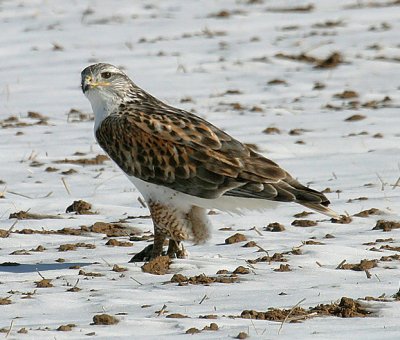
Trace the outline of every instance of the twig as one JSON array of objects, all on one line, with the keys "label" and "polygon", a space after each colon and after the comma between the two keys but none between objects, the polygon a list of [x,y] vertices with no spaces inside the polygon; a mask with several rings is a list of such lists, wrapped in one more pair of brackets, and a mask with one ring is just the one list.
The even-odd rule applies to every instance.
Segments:
[{"label": "twig", "polygon": [[371,273],[367,270],[365,270],[366,277],[369,279],[372,277]]},{"label": "twig", "polygon": [[12,329],[14,320],[11,320],[10,327],[5,337],[7,338],[10,334]]},{"label": "twig", "polygon": [[252,324],[256,334],[258,335],[258,332],[252,319],[251,317],[250,320]]},{"label": "twig", "polygon": [[316,260],[316,264],[320,267],[322,267],[322,264],[317,261]]},{"label": "twig", "polygon": [[399,183],[400,185],[400,176],[395,183],[395,184],[392,185],[392,190],[396,189],[395,188],[400,186]]},{"label": "twig", "polygon": [[257,232],[256,233],[260,236],[264,236],[263,235],[255,226],[249,230],[253,230]]},{"label": "twig", "polygon": [[343,265],[346,261],[346,259],[345,259],[335,268],[337,269],[341,269]]},{"label": "twig", "polygon": [[260,250],[265,252],[269,258],[269,252],[262,247],[257,244],[255,244],[256,247],[260,249]]},{"label": "twig", "polygon": [[381,183],[381,191],[384,191],[385,187],[386,184],[382,178],[379,174],[380,173],[376,173],[376,174],[378,178]]},{"label": "twig", "polygon": [[141,197],[139,195],[138,200],[140,204],[141,204],[143,208],[147,208],[147,207],[145,203]]},{"label": "twig", "polygon": [[68,194],[71,195],[71,193],[70,189],[69,189],[65,179],[64,177],[61,177],[62,182]]},{"label": "twig", "polygon": [[199,303],[200,304],[202,304],[206,298],[208,298],[206,294],[205,294]]},{"label": "twig", "polygon": [[130,278],[134,281],[140,285],[144,285],[142,283],[131,276]]},{"label": "twig", "polygon": [[9,237],[10,234],[15,225],[17,224],[19,220],[17,220],[19,219],[15,220],[13,224],[11,226],[6,233],[5,237],[7,237],[5,238]]},{"label": "twig", "polygon": [[79,278],[78,278],[73,288],[76,288],[79,282]]},{"label": "twig", "polygon": [[164,314],[164,313],[166,310],[167,306],[164,304],[160,311],[159,310],[157,316],[159,316],[163,314]]},{"label": "twig", "polygon": [[111,266],[111,264],[102,257],[101,258],[110,268]]},{"label": "twig", "polygon": [[29,199],[31,199],[33,198],[26,195],[22,194],[12,191],[7,191],[8,193],[19,196]]},{"label": "twig", "polygon": [[37,270],[38,275],[44,280],[45,280],[45,277],[38,271]]},{"label": "twig", "polygon": [[282,329],[284,324],[292,313],[296,307],[297,307],[303,302],[307,299],[306,298],[302,298],[304,299],[300,300],[297,304],[292,307],[288,314],[282,322],[278,331],[278,336],[280,333],[281,329]]}]

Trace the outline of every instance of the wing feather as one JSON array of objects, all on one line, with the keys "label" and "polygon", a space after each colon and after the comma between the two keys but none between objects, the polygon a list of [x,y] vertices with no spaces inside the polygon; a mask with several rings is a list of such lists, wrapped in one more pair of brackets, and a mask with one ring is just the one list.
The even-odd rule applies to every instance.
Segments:
[{"label": "wing feather", "polygon": [[124,172],[148,182],[165,186],[187,194],[205,198],[217,198],[223,195],[238,197],[283,201],[293,201],[310,206],[325,206],[330,203],[323,194],[303,186],[275,163],[259,154],[203,119],[183,110],[176,109],[158,101],[141,106],[125,104],[121,110],[105,118],[96,131],[96,138],[101,146],[119,166]]}]

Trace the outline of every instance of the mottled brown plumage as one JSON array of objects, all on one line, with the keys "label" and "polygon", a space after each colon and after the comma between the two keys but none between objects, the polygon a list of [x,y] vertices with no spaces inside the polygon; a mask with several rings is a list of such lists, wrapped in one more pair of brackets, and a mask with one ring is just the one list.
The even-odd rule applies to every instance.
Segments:
[{"label": "mottled brown plumage", "polygon": [[[336,215],[328,208],[329,202],[324,194],[304,186],[276,164],[203,119],[189,112],[169,106],[136,86],[122,71],[108,64],[97,64],[88,67],[82,73],[82,88],[91,102],[96,117],[95,134],[100,145],[139,189],[149,204],[156,230],[162,233],[169,238],[179,241],[190,238],[197,242],[205,241],[194,235],[207,233],[196,233],[196,225],[200,225],[199,230],[206,229],[207,221],[204,212],[204,208],[218,207],[219,202],[225,197],[229,198],[234,210],[241,207],[244,198],[259,203],[264,201],[287,202],[295,202],[328,215]],[[196,219],[191,212],[196,208],[203,209],[196,212]],[[195,219],[197,223],[192,223],[191,219]],[[165,210],[162,214],[161,207]]]}]

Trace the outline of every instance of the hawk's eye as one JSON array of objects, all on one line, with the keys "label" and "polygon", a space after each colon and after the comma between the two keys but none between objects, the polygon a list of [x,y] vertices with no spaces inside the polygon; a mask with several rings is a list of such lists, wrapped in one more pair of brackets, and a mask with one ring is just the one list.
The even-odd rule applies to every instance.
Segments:
[{"label": "hawk's eye", "polygon": [[104,72],[102,73],[101,74],[102,78],[103,78],[107,79],[111,77],[111,72]]}]

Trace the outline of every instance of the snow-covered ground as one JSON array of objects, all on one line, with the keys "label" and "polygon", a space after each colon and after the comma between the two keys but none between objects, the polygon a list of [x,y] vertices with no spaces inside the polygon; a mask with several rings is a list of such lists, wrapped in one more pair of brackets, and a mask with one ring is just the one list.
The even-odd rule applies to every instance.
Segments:
[{"label": "snow-covered ground", "polygon": [[[83,338],[116,339],[235,338],[241,331],[256,339],[400,339],[400,301],[392,298],[399,290],[400,229],[373,230],[377,220],[400,220],[399,155],[400,131],[400,88],[399,2],[390,0],[288,1],[209,1],[102,1],[4,1],[0,2],[0,230],[0,264],[17,262],[19,266],[0,266],[0,329],[8,339],[79,339]],[[154,275],[141,271],[141,263],[128,263],[129,259],[149,243],[135,240],[130,247],[105,245],[109,239],[105,234],[85,232],[81,235],[34,233],[21,235],[20,230],[52,231],[92,225],[96,222],[124,222],[147,235],[153,226],[148,218],[131,218],[149,214],[138,200],[139,194],[121,172],[109,161],[94,166],[55,162],[67,159],[93,158],[102,152],[93,137],[89,103],[80,92],[80,71],[89,64],[100,61],[122,66],[138,85],[170,104],[193,111],[245,142],[255,144],[260,152],[276,161],[300,180],[320,190],[330,187],[329,197],[336,212],[352,215],[366,209],[377,208],[380,214],[354,218],[350,224],[333,223],[317,213],[304,218],[319,222],[311,227],[292,227],[293,215],[304,210],[301,206],[283,204],[279,209],[263,213],[251,212],[239,217],[220,213],[211,216],[214,226],[213,238],[206,244],[196,246],[186,243],[189,258],[173,260],[167,275]],[[363,318],[315,317],[294,323],[244,319],[238,317],[243,310],[267,311],[269,307],[290,309],[298,303],[304,308],[338,301],[343,297],[358,299],[367,296],[388,300],[365,302],[373,316]],[[214,276],[221,269],[232,271],[240,265],[251,269],[248,275],[238,274],[239,282],[181,286],[169,282],[173,274]],[[261,262],[250,265],[247,261],[263,256],[282,252],[292,271],[278,272],[280,262]],[[76,215],[64,212],[72,202],[79,199],[90,202],[95,215]],[[377,266],[366,271],[336,269],[343,260],[348,264],[360,263],[362,259],[377,259]],[[225,245],[223,240],[239,231],[260,247],[241,247],[245,242]],[[94,315],[104,313],[120,319],[117,325],[92,325]],[[21,211],[59,218],[9,219],[9,215]],[[185,333],[191,326],[200,329],[214,321],[220,329],[191,335]],[[283,232],[271,232],[263,229],[273,221],[286,226]],[[327,65],[323,61],[335,52],[339,53],[338,65]],[[59,245],[86,243],[72,251],[59,251]],[[38,288],[35,281],[51,280],[52,287]],[[74,324],[70,331],[56,331],[60,325]],[[188,318],[167,318],[171,313],[180,313]],[[103,276],[83,276],[81,271],[99,273]],[[119,273],[112,270],[115,264],[128,270]],[[218,316],[211,320],[198,317],[211,314]],[[382,256],[392,256],[393,261],[381,261]],[[127,235],[112,238],[128,242]],[[27,255],[12,255],[21,250]]]}]

